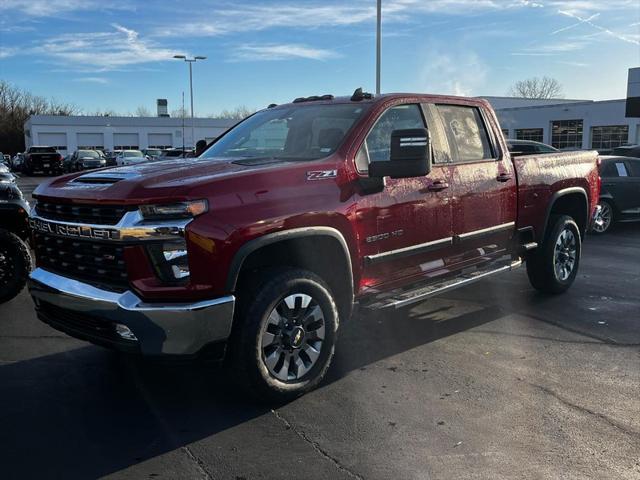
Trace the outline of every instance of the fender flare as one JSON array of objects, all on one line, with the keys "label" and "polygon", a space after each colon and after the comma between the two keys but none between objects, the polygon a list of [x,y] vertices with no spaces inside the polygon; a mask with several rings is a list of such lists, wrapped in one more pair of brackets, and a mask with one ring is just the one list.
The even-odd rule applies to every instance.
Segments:
[{"label": "fender flare", "polygon": [[258,237],[247,242],[240,247],[234,256],[229,269],[225,286],[225,289],[230,292],[235,291],[238,278],[245,260],[252,253],[265,246],[288,240],[318,236],[331,237],[338,241],[343,251],[344,257],[347,263],[348,281],[350,288],[350,298],[353,299],[355,289],[353,275],[351,256],[346,240],[340,231],[331,227],[319,227],[306,227],[290,229],[271,233]]},{"label": "fender flare", "polygon": [[[541,241],[545,239],[550,216],[553,208],[558,199],[571,194],[581,194],[584,200],[584,206],[586,213],[586,221],[585,228],[588,229],[590,220],[589,215],[589,202],[587,193],[583,187],[568,187],[554,192],[550,199],[546,210],[542,234],[540,239]],[[584,236],[584,231],[580,233]]]}]

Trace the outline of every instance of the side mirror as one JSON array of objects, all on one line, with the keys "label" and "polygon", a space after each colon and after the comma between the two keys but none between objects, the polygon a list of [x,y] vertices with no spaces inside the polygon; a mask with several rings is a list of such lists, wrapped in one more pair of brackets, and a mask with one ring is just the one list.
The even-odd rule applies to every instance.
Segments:
[{"label": "side mirror", "polygon": [[388,176],[392,178],[407,178],[425,176],[430,172],[431,166],[431,153],[429,133],[427,129],[422,128],[420,129],[414,129],[394,130],[391,135],[390,161],[381,161],[371,162],[369,166],[369,177],[374,178],[380,178]]}]

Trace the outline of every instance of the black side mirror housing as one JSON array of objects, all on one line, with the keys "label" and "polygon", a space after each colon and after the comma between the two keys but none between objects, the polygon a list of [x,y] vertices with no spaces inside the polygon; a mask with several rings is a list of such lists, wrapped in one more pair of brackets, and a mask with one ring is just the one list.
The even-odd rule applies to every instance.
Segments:
[{"label": "black side mirror housing", "polygon": [[412,129],[394,130],[391,135],[390,161],[378,161],[369,163],[369,178],[381,178],[387,176],[393,178],[407,178],[425,176],[430,172],[431,166],[431,150],[430,139],[428,130],[424,128]]}]

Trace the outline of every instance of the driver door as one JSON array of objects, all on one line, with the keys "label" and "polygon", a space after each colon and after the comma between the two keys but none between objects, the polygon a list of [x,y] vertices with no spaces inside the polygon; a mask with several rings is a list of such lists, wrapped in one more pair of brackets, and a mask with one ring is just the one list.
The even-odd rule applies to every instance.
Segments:
[{"label": "driver door", "polygon": [[381,192],[363,196],[359,200],[357,217],[360,221],[362,235],[359,240],[365,257],[365,275],[363,288],[373,293],[379,288],[387,288],[420,281],[439,274],[446,269],[447,257],[452,241],[452,215],[449,189],[450,181],[450,170],[447,162],[448,158],[440,148],[435,129],[431,130],[428,119],[431,115],[429,107],[415,103],[392,106],[380,115],[357,153],[356,164],[360,174],[366,174],[370,161],[389,161],[391,136],[394,130],[428,128],[433,144],[433,162],[431,172],[424,177],[392,179],[385,177],[385,187]]}]

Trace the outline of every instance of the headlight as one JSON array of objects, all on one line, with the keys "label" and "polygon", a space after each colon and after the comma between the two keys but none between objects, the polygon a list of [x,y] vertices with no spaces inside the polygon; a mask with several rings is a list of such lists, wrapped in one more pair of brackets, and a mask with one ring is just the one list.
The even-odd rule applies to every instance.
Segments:
[{"label": "headlight", "polygon": [[157,205],[144,205],[140,207],[140,211],[144,219],[169,219],[192,218],[202,214],[208,211],[208,201],[203,199],[201,200],[197,200],[177,203],[173,204]]},{"label": "headlight", "polygon": [[169,282],[186,281],[190,274],[188,260],[188,256],[185,239],[173,242],[166,242],[162,244],[150,245],[148,249],[158,276],[164,281]]}]

